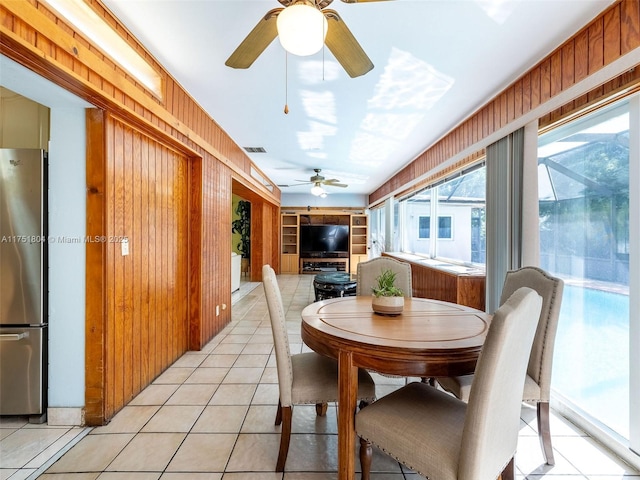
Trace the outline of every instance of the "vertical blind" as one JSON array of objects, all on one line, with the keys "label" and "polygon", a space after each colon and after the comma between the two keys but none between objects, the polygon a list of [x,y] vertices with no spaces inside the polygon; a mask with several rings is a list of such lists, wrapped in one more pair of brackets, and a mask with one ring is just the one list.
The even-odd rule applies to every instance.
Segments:
[{"label": "vertical blind", "polygon": [[522,195],[524,148],[524,128],[521,128],[487,147],[486,162],[486,271],[486,307],[488,312],[494,312],[498,307],[502,288],[506,272],[520,267],[522,262]]}]

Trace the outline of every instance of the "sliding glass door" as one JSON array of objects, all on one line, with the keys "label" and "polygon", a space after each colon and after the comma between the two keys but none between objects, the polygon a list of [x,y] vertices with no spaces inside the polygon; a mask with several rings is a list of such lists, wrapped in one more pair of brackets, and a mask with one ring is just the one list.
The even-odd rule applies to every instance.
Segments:
[{"label": "sliding glass door", "polygon": [[552,386],[555,396],[577,413],[614,437],[625,441],[630,438],[630,372],[629,257],[630,253],[629,178],[629,102],[625,101],[591,114],[540,137],[538,155],[540,230],[540,262],[542,268],[564,279],[565,287],[555,348]]}]

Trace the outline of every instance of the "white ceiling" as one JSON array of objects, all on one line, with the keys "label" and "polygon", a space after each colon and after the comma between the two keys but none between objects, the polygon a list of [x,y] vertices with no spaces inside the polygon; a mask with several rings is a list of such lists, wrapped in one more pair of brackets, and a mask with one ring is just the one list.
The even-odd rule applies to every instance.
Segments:
[{"label": "white ceiling", "polygon": [[[127,27],[240,147],[263,147],[267,152],[248,155],[275,184],[290,185],[309,178],[318,167],[324,176],[350,184],[347,189],[328,187],[328,193],[369,194],[436,140],[520,76],[609,5],[612,0],[399,0],[349,5],[337,0],[329,6],[340,14],[376,67],[362,77],[350,78],[327,49],[309,57],[288,56],[288,74],[285,81],[285,53],[276,39],[248,70],[234,70],[223,63],[268,10],[282,6],[275,0],[102,0]],[[281,188],[284,194],[310,191],[308,186]],[[289,107],[288,116],[282,112],[286,101]]]}]

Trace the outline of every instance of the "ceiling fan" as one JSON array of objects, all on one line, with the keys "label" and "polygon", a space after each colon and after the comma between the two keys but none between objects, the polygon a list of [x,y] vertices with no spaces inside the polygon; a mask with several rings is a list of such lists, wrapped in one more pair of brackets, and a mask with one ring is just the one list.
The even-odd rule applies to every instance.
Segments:
[{"label": "ceiling fan", "polygon": [[[263,16],[258,23],[231,55],[224,64],[230,67],[245,69],[249,67],[275,38],[280,34],[280,40],[286,51],[300,55],[309,55],[317,52],[325,44],[345,70],[352,77],[357,77],[365,74],[373,68],[373,64],[344,22],[336,11],[326,8],[334,0],[277,0],[285,7],[272,9]],[[306,53],[297,53],[290,49],[285,42],[286,36],[284,29],[285,18],[294,17],[290,12],[302,10],[313,12],[313,8],[321,13],[324,18],[320,17],[321,21],[317,21],[313,25],[319,29],[315,40],[323,40],[314,51]],[[357,3],[389,0],[341,0],[346,3]],[[291,19],[293,28],[300,27],[299,19]],[[302,28],[303,34],[309,37],[308,29]],[[291,45],[299,45],[304,42],[296,40]],[[320,24],[324,25],[320,31]]]},{"label": "ceiling fan", "polygon": [[278,185],[278,187],[289,187],[313,184],[312,193],[314,193],[314,189],[319,192],[318,195],[322,193],[322,186],[338,187],[343,188],[349,187],[348,185],[340,182],[338,179],[325,179],[325,176],[320,175],[321,169],[314,169],[315,174],[310,177],[308,181],[302,180],[295,180],[300,183],[288,185]]}]

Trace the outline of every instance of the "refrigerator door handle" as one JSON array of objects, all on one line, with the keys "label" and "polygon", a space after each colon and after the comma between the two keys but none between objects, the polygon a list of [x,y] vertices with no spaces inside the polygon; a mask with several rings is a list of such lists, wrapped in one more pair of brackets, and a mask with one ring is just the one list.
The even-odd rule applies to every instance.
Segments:
[{"label": "refrigerator door handle", "polygon": [[0,335],[0,341],[18,341],[24,338],[28,338],[28,333],[26,332],[22,332],[24,333],[1,334]]}]

